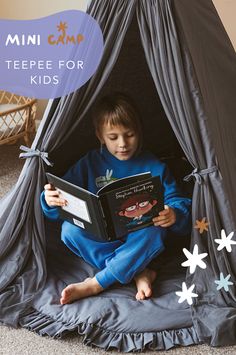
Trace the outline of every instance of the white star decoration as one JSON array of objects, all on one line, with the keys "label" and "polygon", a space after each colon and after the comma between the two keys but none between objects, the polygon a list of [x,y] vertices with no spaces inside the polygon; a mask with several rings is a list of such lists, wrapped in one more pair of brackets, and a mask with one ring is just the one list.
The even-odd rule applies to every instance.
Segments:
[{"label": "white star decoration", "polygon": [[189,305],[192,305],[193,301],[192,300],[193,297],[198,297],[198,295],[197,294],[192,292],[195,286],[194,283],[188,290],[185,282],[183,282],[182,285],[182,291],[179,291],[175,292],[177,296],[179,296],[180,297],[178,301],[178,303],[181,303],[185,301],[186,300]]},{"label": "white star decoration", "polygon": [[232,285],[233,285],[233,282],[229,281],[228,281],[231,276],[229,273],[224,279],[224,276],[222,272],[220,274],[220,280],[216,280],[215,283],[218,284],[217,289],[218,290],[220,290],[222,287],[227,292],[229,291],[229,287],[227,286]]},{"label": "white star decoration", "polygon": [[[198,246],[199,245],[195,244],[193,249],[193,253],[192,253],[184,247],[183,252],[188,259],[180,265],[186,267],[190,267],[190,274],[193,274],[198,266],[203,269],[206,269],[206,263],[202,259],[206,257],[209,254],[207,253],[198,254]],[[227,235],[223,228],[221,231],[221,239],[214,239],[215,243],[219,244],[216,250],[220,251],[226,247],[227,252],[232,252],[232,245],[236,245],[236,241],[231,239],[234,235],[233,231]],[[192,297],[198,297],[198,294],[192,292],[195,286],[194,284],[187,288],[186,282],[182,282],[182,291],[176,291],[176,295],[180,297],[178,301],[180,304],[186,300],[189,305],[192,305],[193,302]],[[217,290],[223,289],[227,292],[229,291],[229,287],[235,283],[230,281],[231,276],[229,273],[225,278],[222,272],[220,272],[220,279],[214,281],[217,286]],[[205,218],[201,221],[196,221],[200,223],[205,222]],[[200,228],[200,224],[196,226],[196,228]],[[208,229],[204,227],[206,231]]]},{"label": "white star decoration", "polygon": [[236,241],[231,240],[234,234],[234,232],[231,232],[227,237],[224,229],[222,229],[221,232],[221,239],[215,239],[214,241],[220,245],[217,248],[218,251],[222,250],[225,247],[228,252],[231,252],[232,250],[231,244],[236,244]]},{"label": "white star decoration", "polygon": [[203,269],[207,268],[206,267],[206,263],[201,260],[204,258],[209,254],[206,253],[198,254],[198,246],[199,245],[195,244],[193,250],[193,254],[192,254],[185,248],[184,247],[183,251],[188,260],[182,263],[181,265],[185,267],[190,267],[190,272],[191,274],[195,272],[197,266],[198,266]]}]

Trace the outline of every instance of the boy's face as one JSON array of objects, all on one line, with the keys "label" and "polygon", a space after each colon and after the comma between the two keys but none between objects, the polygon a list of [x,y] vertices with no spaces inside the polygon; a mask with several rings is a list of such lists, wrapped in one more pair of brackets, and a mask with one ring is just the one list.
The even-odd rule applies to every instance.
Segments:
[{"label": "boy's face", "polygon": [[138,139],[139,141],[138,135],[135,131],[129,128],[122,126],[112,126],[108,124],[104,124],[101,131],[101,137],[99,134],[98,137],[102,144],[105,144],[109,152],[119,160],[127,160],[131,158],[135,153],[138,147]]}]

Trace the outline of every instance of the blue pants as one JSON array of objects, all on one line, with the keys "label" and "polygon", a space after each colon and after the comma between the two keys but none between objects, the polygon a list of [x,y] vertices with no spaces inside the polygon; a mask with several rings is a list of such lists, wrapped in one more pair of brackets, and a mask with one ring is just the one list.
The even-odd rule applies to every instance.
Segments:
[{"label": "blue pants", "polygon": [[152,226],[128,233],[123,239],[110,242],[98,242],[92,239],[90,235],[79,228],[65,221],[62,226],[62,230],[61,237],[63,242],[77,255],[81,257],[87,262],[93,266],[101,270],[96,274],[96,278],[99,284],[105,289],[117,281],[123,284],[129,283],[134,277],[138,273],[145,269],[145,268],[153,258],[164,250],[164,246],[163,242],[166,235],[166,229],[164,228]]}]

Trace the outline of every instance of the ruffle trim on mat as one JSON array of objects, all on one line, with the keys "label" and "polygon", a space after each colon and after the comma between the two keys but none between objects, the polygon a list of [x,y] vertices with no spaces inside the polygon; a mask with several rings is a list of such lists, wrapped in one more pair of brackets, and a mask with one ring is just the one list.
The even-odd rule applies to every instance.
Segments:
[{"label": "ruffle trim on mat", "polygon": [[124,352],[129,352],[149,350],[167,350],[176,346],[187,346],[201,343],[200,342],[193,327],[184,328],[173,330],[165,330],[156,332],[132,333],[118,333],[104,329],[96,325],[83,322],[76,324],[67,324],[56,320],[33,309],[30,313],[21,317],[20,322],[20,326],[27,329],[35,332],[42,336],[47,335],[54,338],[62,338],[67,333],[77,330],[80,335],[84,336],[83,341],[84,345],[95,346],[107,350],[115,349]]}]

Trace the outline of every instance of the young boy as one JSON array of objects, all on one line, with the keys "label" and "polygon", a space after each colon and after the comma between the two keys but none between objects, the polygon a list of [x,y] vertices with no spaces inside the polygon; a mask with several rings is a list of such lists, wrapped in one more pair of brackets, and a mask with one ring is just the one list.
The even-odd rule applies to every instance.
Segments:
[{"label": "young boy", "polygon": [[[129,233],[120,240],[109,242],[96,242],[96,237],[89,234],[80,228],[66,221],[62,223],[61,239],[75,254],[100,270],[93,278],[88,278],[82,282],[69,285],[62,291],[60,302],[66,304],[81,298],[97,294],[117,282],[125,284],[134,279],[137,287],[136,299],[141,300],[151,296],[152,290],[152,283],[155,279],[156,272],[147,268],[151,260],[164,250],[164,241],[168,228],[173,232],[184,235],[190,231],[191,225],[190,209],[191,203],[190,199],[182,197],[175,183],[166,166],[150,153],[141,151],[142,141],[142,131],[140,121],[136,110],[127,97],[122,94],[116,94],[103,98],[98,105],[94,115],[94,123],[97,136],[101,144],[101,150],[94,150],[89,152],[81,159],[65,174],[64,179],[72,183],[85,188],[95,194],[101,186],[101,181],[107,183],[113,180],[131,175],[150,171],[153,176],[159,175],[164,189],[164,197],[165,209],[158,214],[153,220],[154,225]],[[66,201],[60,198],[59,193],[48,183],[41,197],[41,202],[44,213],[48,218],[59,219],[58,207],[66,205]]]}]

